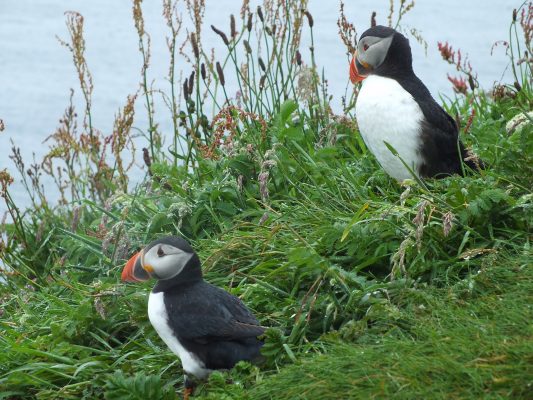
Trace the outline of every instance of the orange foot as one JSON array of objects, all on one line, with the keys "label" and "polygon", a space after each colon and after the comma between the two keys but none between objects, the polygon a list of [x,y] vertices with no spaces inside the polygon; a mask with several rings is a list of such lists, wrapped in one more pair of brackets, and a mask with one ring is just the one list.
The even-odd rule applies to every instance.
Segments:
[{"label": "orange foot", "polygon": [[191,393],[192,395],[193,390],[192,388],[184,388],[184,400],[189,400]]}]

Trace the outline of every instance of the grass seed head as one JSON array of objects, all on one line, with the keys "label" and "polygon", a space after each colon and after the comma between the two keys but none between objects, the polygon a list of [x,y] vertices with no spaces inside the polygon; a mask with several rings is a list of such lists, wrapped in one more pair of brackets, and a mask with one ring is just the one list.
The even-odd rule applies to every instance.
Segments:
[{"label": "grass seed head", "polygon": [[445,237],[449,237],[448,236],[451,231],[453,227],[453,221],[455,217],[453,213],[450,210],[443,215],[442,225],[443,223],[443,233]]},{"label": "grass seed head", "polygon": [[253,25],[253,13],[249,12],[251,13],[248,14],[247,27],[248,32],[251,32]]},{"label": "grass seed head", "polygon": [[193,70],[190,75],[188,81],[188,85],[187,89],[189,96],[192,95],[194,89],[195,75],[195,71]]},{"label": "grass seed head", "polygon": [[425,210],[429,202],[425,200],[421,202],[416,215],[412,222],[415,226],[416,231],[415,232],[415,236],[417,247],[420,251],[422,241],[422,237],[424,228],[425,216]]},{"label": "grass seed head", "polygon": [[295,59],[298,66],[301,66],[302,64],[302,56],[299,50],[296,51]]},{"label": "grass seed head", "polygon": [[232,38],[232,39],[236,38],[237,34],[235,17],[232,13],[230,16],[230,34]]},{"label": "grass seed head", "polygon": [[220,63],[220,62],[217,61],[216,64],[216,68],[219,80],[221,85],[224,86],[225,86],[225,79],[222,67]]},{"label": "grass seed head", "polygon": [[222,31],[218,29],[213,25],[211,25],[212,30],[221,37],[223,41],[226,46],[229,46],[229,41],[225,33]]},{"label": "grass seed head", "polygon": [[250,54],[252,54],[252,50],[250,45],[248,41],[245,39],[244,41],[243,39],[243,44],[247,53]]},{"label": "grass seed head", "polygon": [[206,70],[205,63],[202,63],[200,67],[200,72],[202,80],[205,81],[206,79]]},{"label": "grass seed head", "polygon": [[263,171],[258,175],[258,179],[261,198],[264,203],[268,202],[269,196],[268,184],[269,172],[267,171]]},{"label": "grass seed head", "polygon": [[200,53],[198,45],[197,37],[195,33],[193,31],[190,35],[190,40],[194,55],[197,60],[199,59]]},{"label": "grass seed head", "polygon": [[262,58],[260,56],[258,59],[259,65],[262,71],[265,72],[266,72],[266,67],[264,62]]},{"label": "grass seed head", "polygon": [[314,24],[314,20],[310,12],[306,10],[304,13],[306,15],[308,22],[309,27],[312,28],[313,28]]}]

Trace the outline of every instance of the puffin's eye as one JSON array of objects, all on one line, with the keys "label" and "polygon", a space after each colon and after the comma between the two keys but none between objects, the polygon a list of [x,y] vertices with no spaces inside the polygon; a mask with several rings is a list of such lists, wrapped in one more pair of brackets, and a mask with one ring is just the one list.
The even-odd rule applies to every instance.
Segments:
[{"label": "puffin's eye", "polygon": [[365,52],[369,47],[369,45],[368,44],[364,44],[363,49]]},{"label": "puffin's eye", "polygon": [[160,257],[163,257],[165,254],[162,248],[163,247],[159,247],[157,251],[157,255]]}]

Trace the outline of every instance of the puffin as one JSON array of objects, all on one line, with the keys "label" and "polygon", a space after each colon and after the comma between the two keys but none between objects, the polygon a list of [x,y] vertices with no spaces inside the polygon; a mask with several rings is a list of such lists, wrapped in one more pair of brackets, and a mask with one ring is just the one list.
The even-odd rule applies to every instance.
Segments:
[{"label": "puffin", "polygon": [[184,374],[184,398],[188,399],[193,392],[198,380],[204,380],[213,370],[230,369],[238,362],[242,360],[253,362],[261,359],[260,350],[263,344],[259,338],[265,331],[256,318],[240,299],[217,287],[204,281],[199,257],[185,239],[175,236],[169,236],[154,241],[132,256],[126,263],[121,275],[122,282],[139,282],[154,278],[157,282],[150,293],[148,303],[148,318],[160,337],[170,350],[180,358]]},{"label": "puffin", "polygon": [[466,169],[478,170],[483,167],[482,162],[469,152],[459,140],[458,127],[455,121],[433,98],[424,83],[415,75],[412,65],[412,56],[409,40],[393,28],[377,25],[365,31],[361,36],[350,66],[350,78],[353,83],[362,82],[355,106],[356,120],[363,139],[368,147],[387,174],[398,181],[413,178],[413,174],[418,178],[441,178],[455,174],[463,176]]}]

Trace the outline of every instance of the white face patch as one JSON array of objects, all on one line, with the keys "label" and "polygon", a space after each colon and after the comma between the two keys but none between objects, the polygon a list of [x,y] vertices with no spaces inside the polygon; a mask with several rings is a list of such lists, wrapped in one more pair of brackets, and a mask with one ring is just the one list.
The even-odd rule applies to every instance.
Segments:
[{"label": "white face patch", "polygon": [[359,41],[357,51],[357,58],[361,64],[366,63],[373,69],[377,68],[382,64],[385,59],[393,39],[394,35],[384,38],[369,36],[365,37]]},{"label": "white face patch", "polygon": [[192,257],[194,253],[189,253],[168,244],[157,244],[149,249],[143,256],[142,261],[144,266],[148,271],[151,266],[156,278],[163,280],[172,278],[179,274]]}]

